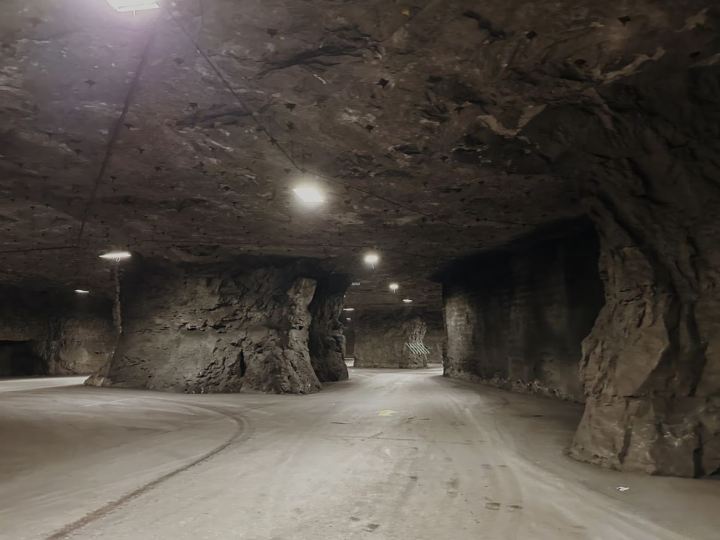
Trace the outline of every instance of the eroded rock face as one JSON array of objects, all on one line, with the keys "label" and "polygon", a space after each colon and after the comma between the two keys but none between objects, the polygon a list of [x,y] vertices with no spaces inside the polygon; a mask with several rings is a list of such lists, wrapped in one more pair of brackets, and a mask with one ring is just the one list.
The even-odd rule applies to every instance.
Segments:
[{"label": "eroded rock face", "polygon": [[332,276],[319,282],[310,309],[312,317],[309,339],[309,350],[314,371],[321,382],[332,382],[348,379],[348,371],[345,362],[345,337],[343,333],[343,325],[340,319],[342,312],[345,292],[350,284],[349,278],[343,276]]},{"label": "eroded rock face", "polygon": [[605,283],[606,303],[584,345],[581,366],[587,404],[570,453],[575,457],[615,468],[684,476],[699,476],[716,472],[720,466],[720,259],[718,210],[720,206],[720,169],[715,158],[720,152],[717,127],[720,123],[720,66],[712,65],[666,75],[662,85],[654,84],[659,73],[646,72],[623,83],[603,88],[600,94],[607,107],[603,113],[574,111],[570,135],[577,145],[554,158],[555,166],[568,175],[582,171],[580,182],[590,214],[596,222],[601,238],[600,266]]},{"label": "eroded rock face", "polygon": [[112,323],[109,304],[92,298],[33,291],[22,291],[5,288],[0,291],[2,302],[0,309],[0,376],[47,375],[73,375],[90,374],[102,366],[111,356],[116,340],[116,333]]},{"label": "eroded rock face", "polygon": [[[321,388],[311,362],[309,344],[311,321],[310,304],[316,291],[316,280],[301,276],[294,266],[269,266],[236,272],[199,267],[177,268],[146,266],[134,281],[126,280],[122,297],[123,331],[117,351],[112,361],[90,380],[91,384],[196,393],[217,392],[236,392],[243,388],[280,393],[312,393]],[[316,334],[319,340],[323,334],[318,330]]]},{"label": "eroded rock face", "polygon": [[424,341],[428,326],[424,319],[422,312],[416,313],[409,309],[405,310],[370,312],[365,312],[356,317],[354,351],[355,367],[368,368],[425,368],[428,364],[428,359],[431,352]]},{"label": "eroded rock face", "polygon": [[445,315],[448,339],[445,375],[478,381],[518,391],[526,391],[579,401],[584,397],[578,372],[582,341],[590,331],[602,303],[602,287],[597,269],[598,248],[597,239],[591,225],[585,221],[565,224],[550,233],[550,238],[528,238],[502,252],[493,252],[464,261],[444,274]]}]

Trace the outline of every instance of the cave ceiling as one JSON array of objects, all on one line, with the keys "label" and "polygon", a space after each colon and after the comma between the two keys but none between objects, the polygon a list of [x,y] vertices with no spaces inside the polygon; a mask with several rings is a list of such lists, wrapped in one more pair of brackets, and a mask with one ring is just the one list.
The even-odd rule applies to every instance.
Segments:
[{"label": "cave ceiling", "polygon": [[[688,51],[703,41],[708,2],[688,1],[677,7],[649,1],[603,2],[576,0],[559,2],[219,0],[178,0],[153,11],[117,14],[102,0],[3,0],[0,13],[0,282],[90,288],[107,295],[112,289],[111,268],[96,255],[107,248],[127,248],[139,255],[179,262],[217,262],[254,254],[324,259],[327,269],[348,273],[361,285],[351,288],[350,304],[394,307],[407,295],[418,305],[439,306],[439,288],[428,278],[448,260],[508,243],[544,225],[583,213],[572,182],[553,174],[550,160],[525,128],[537,122],[554,123],[563,104],[602,108],[599,90],[656,62],[672,61],[672,50]],[[327,190],[327,203],[314,211],[299,207],[290,190],[302,178],[312,178]],[[362,254],[373,248],[383,257],[375,271],[362,267]],[[402,284],[398,296],[386,293],[390,280]]]}]

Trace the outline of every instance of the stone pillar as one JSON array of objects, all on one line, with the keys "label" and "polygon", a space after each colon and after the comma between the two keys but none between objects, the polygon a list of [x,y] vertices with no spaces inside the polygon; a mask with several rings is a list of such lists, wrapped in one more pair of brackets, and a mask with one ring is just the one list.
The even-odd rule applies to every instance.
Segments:
[{"label": "stone pillar", "polygon": [[116,353],[110,363],[91,380],[88,384],[141,388],[194,393],[217,392],[236,392],[243,388],[280,393],[310,393],[320,389],[320,383],[312,368],[308,347],[311,316],[308,308],[315,292],[316,280],[301,277],[294,267],[263,267],[240,272],[203,268],[162,268],[146,265],[130,280],[124,281],[122,290],[123,330]]},{"label": "stone pillar", "polygon": [[[675,72],[665,66],[661,85],[650,69],[621,83],[600,87],[596,98],[603,106],[544,111],[536,121],[547,128],[530,136],[534,140],[542,141],[557,172],[577,179],[601,239],[600,269],[605,285],[605,305],[584,344],[581,366],[587,405],[572,445],[571,456],[613,468],[682,476],[701,476],[720,471],[720,250],[720,179],[718,124],[720,73],[716,65]],[[556,128],[559,113],[566,124],[560,141]],[[574,142],[559,153],[562,144],[568,140]]]},{"label": "stone pillar", "polygon": [[319,279],[317,288],[310,309],[312,316],[309,347],[312,365],[318,378],[322,382],[330,382],[348,379],[348,371],[345,362],[345,339],[341,319],[345,293],[351,282],[345,275],[334,275]]}]

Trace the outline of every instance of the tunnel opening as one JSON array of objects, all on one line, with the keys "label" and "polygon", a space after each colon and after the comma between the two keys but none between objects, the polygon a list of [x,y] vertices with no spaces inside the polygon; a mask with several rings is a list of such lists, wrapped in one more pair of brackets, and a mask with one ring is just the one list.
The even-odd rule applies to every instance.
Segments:
[{"label": "tunnel opening", "polygon": [[518,240],[502,249],[486,252],[460,260],[438,276],[443,284],[448,351],[445,361],[445,374],[490,384],[511,390],[535,393],[580,402],[585,399],[579,372],[583,341],[589,334],[604,303],[603,286],[598,268],[599,242],[597,234],[590,220],[580,219],[563,222]]},{"label": "tunnel opening", "polygon": [[42,358],[36,353],[33,341],[0,341],[0,377],[13,377],[41,375],[47,373]]}]

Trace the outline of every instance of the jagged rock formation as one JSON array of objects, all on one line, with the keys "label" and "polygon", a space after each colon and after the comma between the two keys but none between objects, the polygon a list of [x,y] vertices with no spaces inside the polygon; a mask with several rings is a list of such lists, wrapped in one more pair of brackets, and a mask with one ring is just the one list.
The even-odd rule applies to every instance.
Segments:
[{"label": "jagged rock formation", "polygon": [[0,376],[37,375],[67,375],[90,374],[103,365],[111,355],[115,344],[116,336],[107,302],[86,297],[74,298],[68,294],[61,295],[44,292],[3,289],[0,293],[3,300],[0,306]]},{"label": "jagged rock formation", "polygon": [[[279,393],[310,393],[318,391],[321,385],[312,364],[321,368],[322,379],[339,380],[342,374],[334,362],[336,350],[327,348],[311,363],[310,340],[312,317],[310,306],[316,291],[317,280],[305,276],[296,265],[288,264],[232,270],[202,266],[175,267],[144,264],[123,282],[121,301],[123,330],[116,353],[111,361],[90,380],[88,384],[140,388],[193,393],[236,392],[245,389]],[[342,287],[322,287],[326,292],[315,300],[315,311],[328,316],[337,304],[336,294],[342,295]],[[325,345],[339,336],[335,327],[328,336],[323,332],[333,326],[321,316],[313,331],[316,342]]]},{"label": "jagged rock formation", "polygon": [[431,352],[424,341],[428,327],[421,312],[417,313],[410,309],[391,311],[365,312],[356,316],[354,352],[354,367],[367,368],[425,368],[428,364],[428,358]]},{"label": "jagged rock formation", "polygon": [[717,242],[720,232],[717,211],[720,207],[720,167],[712,156],[720,155],[720,92],[720,66],[698,66],[688,71],[670,73],[651,70],[618,84],[603,88],[600,94],[606,106],[603,113],[576,110],[571,133],[576,144],[552,160],[565,175],[582,170],[580,182],[591,217],[595,220],[601,239],[601,271],[605,281],[606,303],[584,345],[581,365],[587,401],[586,409],[571,450],[573,456],[612,467],[683,476],[699,476],[720,471],[720,288],[720,249]]},{"label": "jagged rock formation", "polygon": [[344,380],[348,378],[348,371],[345,362],[345,344],[344,327],[340,319],[343,307],[345,293],[350,284],[349,278],[343,276],[333,276],[319,282],[310,309],[312,319],[309,338],[309,350],[313,368],[320,382],[328,382]]},{"label": "jagged rock formation", "polygon": [[598,249],[596,234],[588,222],[568,223],[541,236],[525,239],[501,252],[493,252],[462,261],[446,272],[443,278],[448,347],[444,371],[447,376],[469,379],[519,391],[528,391],[582,402],[583,391],[579,374],[582,341],[589,332],[602,305],[602,287],[597,269]]}]

